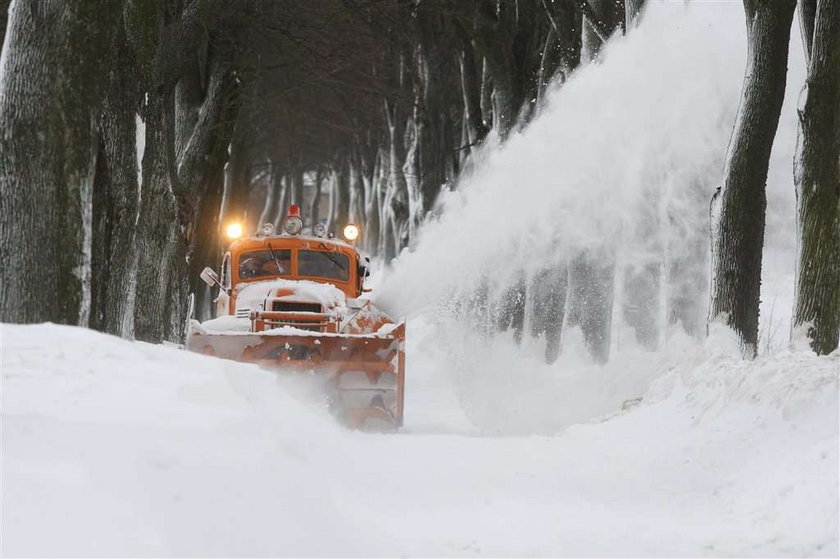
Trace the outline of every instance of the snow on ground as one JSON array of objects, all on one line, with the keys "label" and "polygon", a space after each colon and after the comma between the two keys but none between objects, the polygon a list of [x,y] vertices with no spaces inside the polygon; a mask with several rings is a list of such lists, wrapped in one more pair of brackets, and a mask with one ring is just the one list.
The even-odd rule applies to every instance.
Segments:
[{"label": "snow on ground", "polygon": [[282,378],[254,367],[192,354],[174,348],[129,342],[73,327],[2,325],[2,514],[0,538],[3,556],[232,556],[532,555],[713,556],[829,556],[838,555],[838,354],[819,358],[802,349],[787,348],[752,362],[739,361],[733,341],[718,332],[705,347],[685,344],[661,364],[640,404],[548,435],[499,436],[479,430],[461,413],[453,376],[446,374],[446,352],[436,350],[432,327],[415,320],[409,351],[406,427],[399,435],[373,435],[346,431],[336,425],[303,379]]}]

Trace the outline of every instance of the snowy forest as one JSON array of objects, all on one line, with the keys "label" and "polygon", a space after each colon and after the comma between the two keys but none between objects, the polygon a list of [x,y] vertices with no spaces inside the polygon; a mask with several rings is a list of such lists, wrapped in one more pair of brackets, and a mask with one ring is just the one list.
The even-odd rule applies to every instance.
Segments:
[{"label": "snowy forest", "polygon": [[[221,260],[224,223],[241,220],[249,231],[281,221],[289,204],[304,206],[306,226],[325,216],[329,228],[349,220],[363,225],[365,250],[387,262],[412,244],[424,222],[436,212],[440,191],[454,189],[491,133],[502,143],[539,113],[548,87],[560,87],[579,67],[596,62],[602,45],[613,35],[632,32],[643,3],[623,0],[411,1],[156,2],[139,0],[106,4],[71,2],[65,7],[20,1],[10,13],[3,50],[2,125],[7,132],[2,145],[2,320],[75,324],[146,341],[181,341],[188,292],[196,293],[199,316],[209,316],[211,297],[197,272]],[[756,355],[768,163],[784,94],[787,56],[795,2],[746,3],[749,58],[738,114],[712,210],[711,308],[707,311],[706,264],[708,185],[698,178],[684,188],[696,190],[693,208],[655,208],[656,185],[650,185],[648,215],[631,234],[638,251],[648,253],[618,269],[613,246],[585,247],[539,269],[517,271],[500,293],[479,289],[472,304],[500,329],[513,328],[521,338],[527,303],[534,305],[529,330],[548,338],[547,359],[556,359],[563,322],[580,325],[594,358],[607,361],[617,282],[626,296],[620,311],[642,345],[657,347],[662,290],[668,324],[680,323],[690,334],[703,335],[706,317],[722,320],[740,334],[747,357]],[[798,14],[809,66],[800,109],[800,142],[790,183],[797,193],[798,243],[794,329],[805,328],[817,354],[836,350],[840,328],[840,247],[838,196],[840,137],[836,5],[810,0]],[[666,244],[675,239],[689,249],[679,254]],[[54,295],[52,304],[42,304],[45,291]]]},{"label": "snowy forest", "polygon": [[[0,0],[0,367],[2,371],[2,509],[0,555],[527,556],[836,556],[838,552],[838,392],[840,325],[840,0]],[[75,500],[94,503],[64,526]],[[56,529],[56,538],[40,538],[41,522]],[[113,528],[95,537],[87,521]],[[357,371],[364,386],[344,384]]]}]

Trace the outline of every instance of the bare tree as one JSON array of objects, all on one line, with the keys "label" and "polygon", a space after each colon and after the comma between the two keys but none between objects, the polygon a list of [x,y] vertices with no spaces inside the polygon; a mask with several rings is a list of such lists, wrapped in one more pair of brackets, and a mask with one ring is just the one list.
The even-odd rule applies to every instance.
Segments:
[{"label": "bare tree", "polygon": [[90,280],[91,212],[97,145],[95,134],[106,88],[101,77],[113,64],[114,36],[121,10],[121,1],[76,1],[67,5],[29,0],[18,0],[10,11],[0,74],[0,127],[4,132],[0,137],[0,262],[0,320],[11,322],[53,321],[58,323],[87,325],[90,306]]},{"label": "bare tree", "polygon": [[748,58],[738,116],[728,150],[723,183],[712,201],[712,251],[713,269],[710,320],[722,322],[736,331],[743,345],[744,356],[752,358],[756,352],[758,329],[759,299],[766,202],[765,188],[770,154],[777,128],[784,95],[790,30],[796,0],[744,0],[747,28]]},{"label": "bare tree", "polygon": [[808,62],[808,73],[799,110],[799,134],[794,176],[797,196],[798,253],[793,328],[806,327],[814,352],[827,355],[837,348],[840,331],[840,3],[836,0],[811,1],[803,0],[800,5],[801,26]]}]

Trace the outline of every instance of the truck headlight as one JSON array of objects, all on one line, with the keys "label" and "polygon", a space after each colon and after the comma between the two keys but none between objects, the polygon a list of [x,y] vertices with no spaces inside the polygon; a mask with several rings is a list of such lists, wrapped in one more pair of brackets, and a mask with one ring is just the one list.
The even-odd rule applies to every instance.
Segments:
[{"label": "truck headlight", "polygon": [[360,232],[360,228],[356,224],[350,223],[345,226],[343,230],[343,235],[346,240],[351,241],[355,241],[359,236]]}]

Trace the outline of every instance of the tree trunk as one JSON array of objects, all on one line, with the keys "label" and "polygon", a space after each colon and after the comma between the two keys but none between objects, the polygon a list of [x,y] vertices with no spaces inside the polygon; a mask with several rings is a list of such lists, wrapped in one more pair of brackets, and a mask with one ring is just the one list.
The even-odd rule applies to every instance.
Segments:
[{"label": "tree trunk", "polygon": [[409,235],[409,221],[410,217],[408,197],[408,188],[406,184],[406,177],[403,171],[403,161],[402,140],[405,121],[401,119],[395,104],[386,105],[386,115],[388,119],[389,143],[388,167],[389,171],[387,192],[384,201],[390,220],[389,233],[384,236],[393,241],[392,245],[385,250],[387,260],[399,254],[403,247],[407,246]]},{"label": "tree trunk", "polygon": [[361,169],[364,194],[364,245],[368,252],[375,255],[379,240],[378,235],[380,228],[380,217],[379,213],[380,203],[380,195],[378,191],[380,184],[378,180],[380,159],[378,150],[372,153],[366,153],[361,156]]},{"label": "tree trunk", "polygon": [[840,3],[836,0],[823,0],[817,4],[815,16],[810,23],[803,18],[803,36],[813,29],[809,58],[810,62],[806,84],[803,89],[804,103],[800,105],[798,146],[794,174],[797,199],[798,253],[793,329],[805,327],[813,349],[817,354],[826,355],[837,349],[840,332]]},{"label": "tree trunk", "polygon": [[277,203],[278,190],[273,179],[273,171],[269,177],[268,183],[265,188],[265,200],[263,209],[258,220],[258,227],[260,227],[266,223],[273,223],[274,214]]},{"label": "tree trunk", "polygon": [[770,152],[776,132],[785,89],[789,37],[795,0],[781,0],[772,3],[745,0],[747,19],[748,59],[740,106],[725,165],[723,185],[715,195],[712,205],[712,235],[713,281],[710,320],[722,322],[734,329],[741,340],[745,357],[755,357],[757,344],[760,284],[766,201],[766,182]]},{"label": "tree trunk", "polygon": [[575,258],[570,265],[569,284],[569,299],[567,317],[567,326],[580,326],[587,347],[594,360],[600,363],[605,363],[609,360],[612,319],[612,308],[614,288],[615,264],[610,262],[604,263],[599,261],[592,255],[582,254]]},{"label": "tree trunk", "polygon": [[360,165],[358,157],[350,156],[348,159],[348,193],[349,197],[348,204],[348,221],[355,223],[361,226],[362,233],[366,232],[366,225],[364,222],[364,210],[365,204],[364,195],[365,193]]},{"label": "tree trunk", "polygon": [[624,0],[578,0],[583,9],[582,63],[587,63],[596,60],[604,43],[616,30],[625,28],[625,9]]},{"label": "tree trunk", "polygon": [[[234,134],[230,147],[230,157],[225,184],[225,207],[223,211],[223,223],[238,222],[242,224],[244,232],[251,233],[257,226],[255,222],[257,216],[248,216],[248,206],[250,190],[250,155],[246,140],[242,136],[244,130],[238,129]],[[241,125],[241,121],[237,126]]]},{"label": "tree trunk", "polygon": [[[489,131],[483,120],[481,109],[481,82],[480,67],[476,62],[472,46],[467,40],[459,53],[460,82],[464,107],[464,122],[468,137],[467,141],[470,146],[478,144],[484,139]],[[470,149],[465,150],[468,154]]]},{"label": "tree trunk", "polygon": [[283,221],[287,215],[288,211],[290,191],[288,175],[283,174],[279,166],[275,166],[272,176],[273,188],[277,192],[275,205],[272,219],[273,224],[277,227],[277,231],[281,231]]},{"label": "tree trunk", "polygon": [[315,183],[313,189],[313,194],[310,206],[307,214],[310,226],[314,227],[319,222],[319,207],[320,203],[323,177],[323,173],[320,167],[315,171]]},{"label": "tree trunk", "polygon": [[93,281],[91,327],[116,335],[129,338],[133,337],[133,323],[135,290],[136,254],[134,249],[135,229],[139,199],[139,190],[137,180],[137,163],[135,110],[138,93],[133,58],[124,36],[118,39],[117,62],[109,77],[101,127],[101,140],[94,190],[93,214],[94,220],[92,275]]},{"label": "tree trunk", "polygon": [[350,171],[347,162],[343,158],[338,162],[333,174],[333,178],[331,192],[331,213],[329,226],[329,230],[334,231],[339,235],[342,229],[349,219],[349,183],[350,179],[349,174]]},{"label": "tree trunk", "polygon": [[88,325],[90,298],[90,268],[92,224],[91,209],[97,144],[96,131],[104,93],[103,72],[108,72],[112,64],[113,40],[121,9],[120,1],[77,1],[69,5],[31,0],[19,0],[12,6],[2,60],[0,89],[0,215],[0,322],[51,322]]},{"label": "tree trunk", "polygon": [[214,310],[212,290],[201,280],[199,275],[203,268],[209,266],[218,272],[223,250],[221,223],[220,218],[223,190],[223,172],[219,172],[216,178],[218,186],[210,190],[200,201],[196,221],[196,229],[201,232],[197,237],[190,264],[189,276],[190,290],[196,296],[194,302],[196,318],[201,321],[212,318]]},{"label": "tree trunk", "polygon": [[500,333],[512,328],[514,331],[514,339],[517,344],[521,343],[523,333],[526,307],[526,280],[524,272],[518,272],[512,285],[504,290],[501,295],[501,299],[498,306],[498,310],[497,325]]},{"label": "tree trunk", "polygon": [[170,176],[166,162],[165,104],[161,95],[150,94],[144,112],[146,131],[146,139],[143,163],[141,196],[136,243],[138,267],[134,331],[137,339],[156,343],[169,337],[172,333],[173,317],[179,313],[178,309],[173,307],[174,298],[173,291],[181,292],[181,279],[186,276],[185,248],[179,222],[177,203],[169,185]]},{"label": "tree trunk", "polygon": [[634,330],[637,343],[643,347],[652,351],[657,348],[659,341],[660,296],[661,278],[661,264],[657,262],[651,262],[636,266],[629,266],[624,273],[624,282],[623,317],[626,324]]},{"label": "tree trunk", "polygon": [[566,305],[568,278],[568,270],[566,264],[559,264],[541,270],[532,280],[528,290],[531,294],[530,325],[530,334],[535,338],[543,336],[546,342],[545,357],[546,363],[554,363],[560,354],[562,331]]},{"label": "tree trunk", "polygon": [[665,233],[666,242],[665,271],[667,275],[666,290],[666,306],[667,326],[679,326],[688,334],[698,339],[705,335],[705,314],[707,310],[709,298],[708,291],[708,216],[704,208],[707,195],[700,181],[694,181],[687,186],[690,192],[688,207],[696,208],[687,216],[683,205],[668,208],[668,220]]},{"label": "tree trunk", "polygon": [[625,14],[626,26],[628,30],[635,26],[637,26],[639,22],[639,18],[644,8],[645,0],[625,0]]}]

